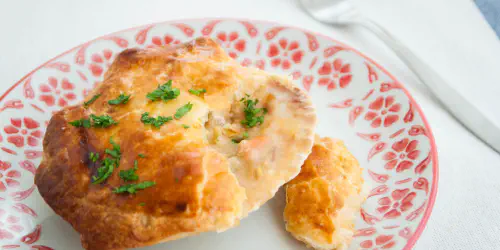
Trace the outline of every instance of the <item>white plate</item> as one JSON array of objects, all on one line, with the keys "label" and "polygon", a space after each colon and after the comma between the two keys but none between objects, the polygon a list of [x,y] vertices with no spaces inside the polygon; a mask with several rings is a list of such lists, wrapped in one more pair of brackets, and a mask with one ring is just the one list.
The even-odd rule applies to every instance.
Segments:
[{"label": "white plate", "polygon": [[[209,36],[218,40],[230,55],[245,65],[292,75],[297,85],[309,92],[318,111],[319,123],[316,131],[322,136],[330,136],[344,140],[365,170],[364,176],[371,190],[356,222],[357,232],[350,249],[410,249],[422,232],[429,217],[436,195],[438,174],[436,146],[429,126],[421,110],[405,88],[381,66],[352,48],[330,38],[299,29],[261,21],[222,19],[199,19],[154,24],[122,31],[85,43],[43,64],[10,88],[0,99],[0,248],[5,249],[81,249],[79,235],[44,203],[33,183],[34,173],[40,161],[43,135],[52,113],[62,107],[79,102],[88,90],[100,80],[115,56],[125,48],[164,45],[187,41],[199,36]],[[149,247],[143,249],[231,249],[306,249],[303,244],[293,239],[285,230],[282,216],[284,205],[284,193],[281,189],[274,199],[242,221],[240,226],[220,234],[210,233]]]}]

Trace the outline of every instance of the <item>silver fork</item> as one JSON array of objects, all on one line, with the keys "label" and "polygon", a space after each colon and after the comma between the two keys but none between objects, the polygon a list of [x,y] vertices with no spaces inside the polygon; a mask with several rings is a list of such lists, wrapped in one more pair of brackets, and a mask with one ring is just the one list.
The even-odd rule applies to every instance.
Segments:
[{"label": "silver fork", "polygon": [[299,0],[307,13],[315,19],[323,23],[338,26],[359,25],[370,31],[384,41],[388,47],[392,49],[397,56],[402,60],[415,75],[427,88],[449,113],[455,117],[463,126],[498,153],[500,153],[500,127],[487,117],[471,103],[467,101],[464,97],[445,81],[433,70],[424,63],[409,49],[400,42],[385,29],[373,21],[367,18],[360,13],[352,3],[353,0]]}]

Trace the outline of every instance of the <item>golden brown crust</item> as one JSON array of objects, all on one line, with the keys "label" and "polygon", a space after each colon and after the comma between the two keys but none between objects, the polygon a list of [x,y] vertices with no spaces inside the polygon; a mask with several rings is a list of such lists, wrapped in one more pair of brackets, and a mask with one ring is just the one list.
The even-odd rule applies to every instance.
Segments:
[{"label": "golden brown crust", "polygon": [[360,206],[364,199],[362,192],[363,180],[361,175],[362,171],[357,161],[347,149],[342,141],[329,138],[316,138],[312,151],[302,167],[300,174],[286,185],[286,204],[284,215],[287,230],[295,237],[314,249],[337,250],[346,249],[350,242],[354,231],[354,216],[359,212]]},{"label": "golden brown crust", "polygon": [[[44,155],[35,177],[35,182],[42,196],[55,212],[69,222],[81,235],[82,244],[86,249],[115,250],[149,245],[207,231],[222,231],[237,225],[239,220],[271,198],[281,185],[297,175],[304,160],[311,149],[316,117],[310,101],[304,93],[291,85],[287,78],[267,74],[257,69],[243,68],[231,59],[211,39],[202,38],[179,46],[147,49],[129,49],[120,53],[105,75],[104,81],[88,96],[102,95],[86,109],[81,105],[66,108],[53,115],[44,138]],[[118,167],[103,184],[91,184],[91,176],[96,175],[99,165],[88,160],[90,151],[104,154],[105,149],[112,147],[108,140],[112,138],[121,148],[122,155]],[[262,101],[258,104],[269,110],[262,125],[250,129],[242,127],[243,107],[239,100],[247,94]],[[155,186],[139,191],[133,195],[112,193],[113,188],[129,183],[118,177],[119,170],[131,169],[137,159],[139,181],[156,181]],[[160,129],[141,123],[141,115],[147,111],[152,117],[173,115],[177,108],[189,102],[193,103],[193,109],[183,117],[166,123]],[[106,128],[79,128],[69,125],[70,121],[89,117],[90,114],[111,116],[119,124]],[[174,100],[152,102],[145,96],[169,79],[173,80],[173,86],[180,89],[180,96]],[[132,96],[127,104],[110,105],[106,102],[122,93]],[[232,136],[241,135],[246,130],[250,137],[238,144],[231,143]],[[188,93],[191,88],[204,88],[208,91],[199,97]],[[138,158],[139,153],[145,154],[147,158]],[[182,124],[190,125],[189,129],[182,128]],[[294,126],[281,126],[293,122]]]}]

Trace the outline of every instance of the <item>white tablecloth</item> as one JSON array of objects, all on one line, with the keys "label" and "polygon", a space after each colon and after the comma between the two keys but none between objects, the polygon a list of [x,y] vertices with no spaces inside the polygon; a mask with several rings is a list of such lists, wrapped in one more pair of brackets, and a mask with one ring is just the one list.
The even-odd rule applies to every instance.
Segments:
[{"label": "white tablecloth", "polygon": [[[294,0],[177,0],[155,0],[145,1],[123,0],[68,1],[64,0],[42,1],[16,1],[0,0],[0,93],[37,66],[62,52],[93,38],[119,30],[152,22],[195,17],[231,17],[269,20],[300,27],[332,36],[359,49],[383,65],[406,83],[427,116],[436,138],[440,163],[440,176],[437,200],[429,222],[415,249],[500,249],[500,156],[469,133],[446,113],[416,82],[404,65],[375,38],[365,31],[357,29],[339,30],[318,23],[303,13]],[[371,0],[358,2],[364,12],[390,30],[470,100],[500,124],[500,43],[471,0]]]}]

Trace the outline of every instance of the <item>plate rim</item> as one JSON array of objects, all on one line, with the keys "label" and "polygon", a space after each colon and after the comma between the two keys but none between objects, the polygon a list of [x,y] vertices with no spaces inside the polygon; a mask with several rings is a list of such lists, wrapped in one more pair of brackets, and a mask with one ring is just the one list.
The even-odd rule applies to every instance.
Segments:
[{"label": "plate rim", "polygon": [[428,203],[426,207],[422,218],[411,238],[407,242],[402,250],[411,250],[423,232],[432,213],[437,195],[439,176],[439,166],[437,146],[431,127],[422,109],[418,103],[401,81],[400,81],[384,67],[379,63],[356,48],[339,40],[318,32],[312,31],[304,28],[272,21],[246,18],[226,17],[203,17],[199,18],[192,18],[174,19],[144,24],[124,29],[106,34],[92,39],[71,48],[46,61],[35,68],[25,75],[0,95],[0,102],[12,91],[34,73],[48,64],[86,45],[101,39],[121,33],[138,29],[145,27],[163,24],[194,21],[212,21],[216,20],[229,21],[242,21],[254,23],[260,23],[276,25],[294,29],[330,40],[347,48],[375,65],[384,73],[392,79],[400,84],[401,89],[415,107],[428,131],[428,137],[431,145],[432,159],[432,176],[433,174],[432,186],[429,194]]}]

